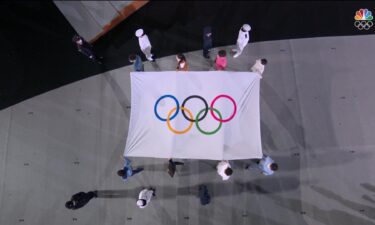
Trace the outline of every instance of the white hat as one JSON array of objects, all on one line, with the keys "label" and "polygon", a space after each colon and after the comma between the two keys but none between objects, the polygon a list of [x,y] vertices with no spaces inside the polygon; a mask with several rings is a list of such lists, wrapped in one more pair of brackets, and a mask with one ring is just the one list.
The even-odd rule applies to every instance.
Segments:
[{"label": "white hat", "polygon": [[137,37],[141,37],[142,36],[144,31],[142,30],[144,29],[139,29],[137,30],[136,30],[135,34]]},{"label": "white hat", "polygon": [[145,200],[143,199],[139,199],[138,201],[137,199],[137,204],[136,202],[137,206],[141,207],[146,206],[144,204]]},{"label": "white hat", "polygon": [[241,27],[246,31],[250,31],[251,30],[251,26],[249,24],[245,24]]}]

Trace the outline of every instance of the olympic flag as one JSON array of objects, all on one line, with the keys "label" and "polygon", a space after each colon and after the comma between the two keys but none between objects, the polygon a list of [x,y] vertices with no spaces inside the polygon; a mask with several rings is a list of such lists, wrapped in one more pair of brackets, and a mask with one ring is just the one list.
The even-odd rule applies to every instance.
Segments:
[{"label": "olympic flag", "polygon": [[131,72],[131,114],[127,140],[124,155],[128,156],[166,158],[226,160],[258,158],[262,158],[260,127],[259,98],[259,85],[261,77],[257,73],[247,72],[213,71],[191,72],[185,72],[168,71],[164,72]]}]

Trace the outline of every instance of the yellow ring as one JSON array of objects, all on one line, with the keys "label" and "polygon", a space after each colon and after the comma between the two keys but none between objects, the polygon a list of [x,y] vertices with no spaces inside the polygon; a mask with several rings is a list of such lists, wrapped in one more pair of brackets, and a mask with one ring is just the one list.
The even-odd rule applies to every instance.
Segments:
[{"label": "yellow ring", "polygon": [[[173,132],[175,134],[183,134],[189,131],[192,127],[194,123],[195,122],[190,122],[190,124],[187,129],[180,131],[178,131],[172,128],[170,124],[170,118],[172,114],[172,112],[173,114],[175,110],[176,112],[177,107],[174,107],[168,114],[167,119],[167,123],[169,130]],[[194,118],[192,114],[189,110],[184,107],[180,107],[180,109],[186,111],[188,113],[191,120],[194,121]]]}]

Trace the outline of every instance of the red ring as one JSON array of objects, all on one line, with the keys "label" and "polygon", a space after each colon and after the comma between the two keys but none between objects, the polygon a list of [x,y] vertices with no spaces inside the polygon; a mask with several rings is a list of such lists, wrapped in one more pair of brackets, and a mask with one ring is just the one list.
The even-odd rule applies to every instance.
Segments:
[{"label": "red ring", "polygon": [[234,111],[233,113],[229,118],[225,119],[220,119],[216,117],[212,109],[210,109],[211,114],[215,120],[220,121],[218,122],[222,122],[224,123],[229,121],[232,120],[235,115],[237,110],[237,106],[235,100],[231,97],[227,95],[221,94],[223,95],[220,95],[216,96],[212,102],[211,103],[210,107],[213,108],[214,108],[214,104],[216,101],[218,99],[222,97],[227,98],[233,103],[234,107]]}]

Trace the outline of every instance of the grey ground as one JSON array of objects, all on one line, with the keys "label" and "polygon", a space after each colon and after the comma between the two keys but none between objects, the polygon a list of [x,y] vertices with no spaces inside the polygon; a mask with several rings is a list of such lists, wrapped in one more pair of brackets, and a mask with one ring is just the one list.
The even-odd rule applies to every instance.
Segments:
[{"label": "grey ground", "polygon": [[[227,182],[223,182],[213,168],[215,161],[185,160],[185,166],[181,168],[172,180],[166,172],[166,159],[133,158],[133,166],[145,166],[145,171],[133,177],[126,184],[115,173],[121,167],[130,113],[130,92],[129,73],[132,67],[125,67],[86,79],[49,92],[0,111],[0,225],[27,224],[33,225],[48,224],[60,225],[75,224],[89,225],[150,224],[161,224],[238,225],[242,224],[273,225],[375,225],[375,179],[374,159],[375,137],[374,70],[375,35],[364,36],[315,38],[254,43],[249,44],[242,55],[238,59],[229,58],[229,70],[238,71],[248,70],[256,58],[267,58],[269,62],[261,82],[261,127],[263,150],[279,163],[280,171],[273,176],[266,177],[257,172],[244,170],[245,161],[234,161],[234,176]],[[64,204],[77,191],[100,190],[100,198],[91,200],[84,208],[74,211],[65,209]],[[156,186],[157,196],[145,210],[137,208],[135,202],[141,187]],[[210,64],[199,51],[186,54],[191,71],[210,70]],[[145,63],[146,71],[174,70],[176,62],[173,55],[150,63]],[[207,184],[213,199],[210,205],[201,206],[197,197],[198,184]],[[222,47],[229,50],[232,46]],[[213,55],[219,50],[214,48]]]}]

